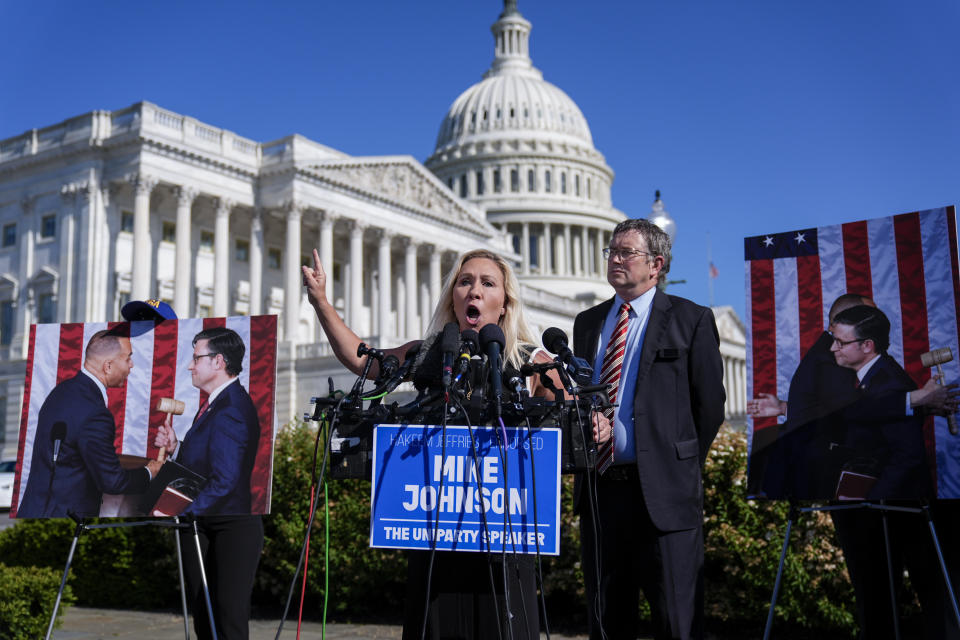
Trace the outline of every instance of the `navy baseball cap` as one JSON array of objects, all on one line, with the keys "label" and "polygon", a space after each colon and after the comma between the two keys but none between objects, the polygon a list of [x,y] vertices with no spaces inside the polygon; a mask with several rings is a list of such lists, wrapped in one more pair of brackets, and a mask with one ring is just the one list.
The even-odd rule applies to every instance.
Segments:
[{"label": "navy baseball cap", "polygon": [[171,319],[177,319],[177,315],[169,304],[163,301],[155,299],[149,299],[144,301],[131,301],[124,305],[121,311],[123,317],[129,321],[141,321],[148,320],[161,321]]}]

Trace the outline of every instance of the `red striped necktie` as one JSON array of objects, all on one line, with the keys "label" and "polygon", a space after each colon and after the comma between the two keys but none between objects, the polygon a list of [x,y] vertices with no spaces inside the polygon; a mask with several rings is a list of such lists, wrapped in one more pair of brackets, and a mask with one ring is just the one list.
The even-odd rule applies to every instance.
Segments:
[{"label": "red striped necktie", "polygon": [[207,398],[204,398],[193,421],[193,424],[196,424],[204,414],[208,408],[208,402]]},{"label": "red striped necktie", "polygon": [[[616,325],[608,343],[602,364],[599,382],[603,384],[609,384],[608,396],[611,404],[616,404],[619,396],[619,385],[626,344],[626,339],[629,320],[630,304],[625,302],[620,308]],[[614,418],[614,407],[602,411],[611,423],[611,434],[608,440],[598,446],[596,468],[601,475],[614,463],[614,441],[612,429]]]}]

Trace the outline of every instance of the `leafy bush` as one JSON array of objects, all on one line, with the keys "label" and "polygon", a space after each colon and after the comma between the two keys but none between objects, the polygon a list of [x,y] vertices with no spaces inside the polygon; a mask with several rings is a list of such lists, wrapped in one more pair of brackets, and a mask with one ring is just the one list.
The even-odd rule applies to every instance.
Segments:
[{"label": "leafy bush", "polygon": [[[61,573],[51,569],[41,569],[22,567],[9,567],[0,563],[0,640],[26,640],[43,637],[47,628],[61,579]],[[64,611],[74,600],[72,590],[67,586],[64,591],[58,613],[56,626],[60,625]]]},{"label": "leafy bush", "polygon": [[[84,606],[122,608],[159,608],[177,602],[179,585],[172,531],[153,527],[129,527],[100,529],[82,532],[72,562],[68,582],[78,597],[78,603]],[[64,519],[20,520],[17,525],[0,532],[0,556],[10,565],[45,567],[62,574],[76,526],[71,520]],[[114,519],[103,522],[118,522]]]},{"label": "leafy bush", "polygon": [[[747,500],[746,483],[747,446],[745,434],[725,427],[720,432],[710,451],[705,469],[705,588],[707,617],[721,624],[761,626],[766,620],[790,506],[784,502]],[[853,594],[840,549],[833,544],[833,526],[828,514],[821,512],[801,515],[794,525],[777,605],[775,622],[805,629],[829,629],[846,633],[854,631]]]}]

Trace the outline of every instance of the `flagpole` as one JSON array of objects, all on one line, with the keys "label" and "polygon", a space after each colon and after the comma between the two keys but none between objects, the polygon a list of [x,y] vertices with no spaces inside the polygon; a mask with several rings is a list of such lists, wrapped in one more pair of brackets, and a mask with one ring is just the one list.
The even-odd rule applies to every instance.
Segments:
[{"label": "flagpole", "polygon": [[712,250],[711,246],[710,233],[707,231],[707,259],[708,267],[707,271],[708,281],[709,305],[712,309],[714,305],[714,295],[713,282],[714,278],[712,272]]}]

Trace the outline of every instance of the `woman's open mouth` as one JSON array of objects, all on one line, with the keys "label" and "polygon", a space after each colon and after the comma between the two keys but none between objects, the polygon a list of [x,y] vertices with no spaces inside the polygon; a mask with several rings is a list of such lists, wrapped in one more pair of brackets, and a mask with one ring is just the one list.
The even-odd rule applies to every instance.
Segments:
[{"label": "woman's open mouth", "polygon": [[479,321],[481,313],[478,307],[472,304],[467,306],[465,313],[467,322],[472,325],[476,325]]}]

